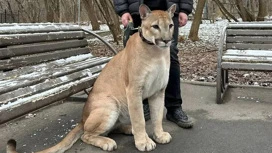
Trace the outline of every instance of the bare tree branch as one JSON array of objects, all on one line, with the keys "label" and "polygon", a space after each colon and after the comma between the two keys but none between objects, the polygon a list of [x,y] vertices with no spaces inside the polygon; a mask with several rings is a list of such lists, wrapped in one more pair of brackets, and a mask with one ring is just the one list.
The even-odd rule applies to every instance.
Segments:
[{"label": "bare tree branch", "polygon": [[229,17],[235,21],[236,22],[240,22],[229,12],[219,0],[213,0],[217,5],[224,16],[230,21],[228,17]]},{"label": "bare tree branch", "polygon": [[112,1],[106,0],[94,0],[99,9],[107,23],[108,26],[113,36],[114,40],[117,44],[119,43],[118,41],[121,36],[121,31],[119,21],[119,19],[114,10],[113,6]]},{"label": "bare tree branch", "polygon": [[19,9],[23,12],[24,12],[24,15],[21,16],[25,19],[22,21],[31,21],[31,16],[30,15],[26,10],[22,3],[24,1],[20,0],[15,0],[18,5]]}]

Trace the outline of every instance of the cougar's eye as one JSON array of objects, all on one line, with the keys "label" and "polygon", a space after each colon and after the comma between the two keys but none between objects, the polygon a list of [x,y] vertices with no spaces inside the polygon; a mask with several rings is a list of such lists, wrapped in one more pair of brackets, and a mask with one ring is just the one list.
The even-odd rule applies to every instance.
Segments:
[{"label": "cougar's eye", "polygon": [[151,27],[155,29],[159,30],[159,26],[157,25],[152,25]]},{"label": "cougar's eye", "polygon": [[175,25],[171,24],[169,25],[169,29],[170,29]]}]

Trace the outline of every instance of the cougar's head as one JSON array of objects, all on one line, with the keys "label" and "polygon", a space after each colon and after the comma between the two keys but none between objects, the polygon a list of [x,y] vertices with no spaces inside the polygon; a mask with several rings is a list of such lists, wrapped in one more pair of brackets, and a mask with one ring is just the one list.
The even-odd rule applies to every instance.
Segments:
[{"label": "cougar's head", "polygon": [[148,41],[160,47],[169,47],[171,44],[174,28],[174,24],[172,20],[172,18],[176,9],[176,5],[174,4],[166,11],[154,10],[156,11],[151,11],[146,5],[142,4],[139,8],[139,12],[142,20],[141,28],[142,36]]}]

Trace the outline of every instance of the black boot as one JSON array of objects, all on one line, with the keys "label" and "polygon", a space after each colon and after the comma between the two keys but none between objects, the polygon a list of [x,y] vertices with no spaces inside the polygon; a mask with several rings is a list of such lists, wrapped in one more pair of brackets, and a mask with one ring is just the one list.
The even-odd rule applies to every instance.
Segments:
[{"label": "black boot", "polygon": [[144,116],[145,120],[146,121],[150,120],[150,111],[148,103],[143,103]]},{"label": "black boot", "polygon": [[179,108],[175,108],[167,109],[167,113],[166,116],[167,120],[171,121],[175,123],[179,126],[183,128],[192,128],[193,126],[193,122],[182,109],[181,107],[177,107]]}]

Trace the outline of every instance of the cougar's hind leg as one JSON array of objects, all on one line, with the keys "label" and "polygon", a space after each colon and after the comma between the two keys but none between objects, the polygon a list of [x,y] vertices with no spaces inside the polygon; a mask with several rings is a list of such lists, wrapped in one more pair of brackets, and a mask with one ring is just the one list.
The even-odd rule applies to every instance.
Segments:
[{"label": "cougar's hind leg", "polygon": [[95,109],[91,112],[84,125],[84,133],[81,138],[83,142],[93,145],[102,149],[106,151],[111,151],[115,149],[117,149],[117,145],[115,141],[114,140],[104,136],[103,135],[107,134],[114,126],[118,118],[119,114],[117,106],[114,104],[106,104],[112,106],[108,106]]},{"label": "cougar's hind leg", "polygon": [[126,125],[124,124],[119,126],[119,131],[124,134],[128,135],[132,135],[133,134],[132,130],[132,126],[130,125]]},{"label": "cougar's hind leg", "polygon": [[120,124],[111,132],[114,133],[119,133],[127,135],[132,135],[133,134],[132,130],[132,126],[128,124]]}]

